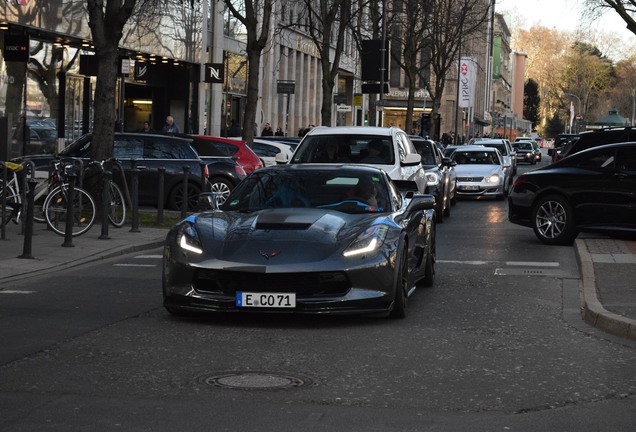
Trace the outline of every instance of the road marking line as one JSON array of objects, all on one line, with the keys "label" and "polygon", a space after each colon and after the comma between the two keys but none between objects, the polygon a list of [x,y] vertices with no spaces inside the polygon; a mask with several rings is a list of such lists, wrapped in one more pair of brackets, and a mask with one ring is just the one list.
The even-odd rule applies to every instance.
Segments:
[{"label": "road marking line", "polygon": [[25,291],[19,290],[0,290],[0,294],[32,294],[37,292],[35,291],[29,291],[23,290]]},{"label": "road marking line", "polygon": [[123,263],[119,264],[114,264],[114,266],[127,267],[156,267],[159,265],[151,264],[130,264]]},{"label": "road marking line", "polygon": [[163,258],[163,255],[139,255],[134,257],[134,258],[139,259],[159,259]]},{"label": "road marking line", "polygon": [[487,264],[504,265],[514,267],[560,267],[560,262],[525,262],[509,261],[505,262],[495,261],[470,261],[448,260],[437,260],[436,263],[449,264],[478,265],[489,265]]}]

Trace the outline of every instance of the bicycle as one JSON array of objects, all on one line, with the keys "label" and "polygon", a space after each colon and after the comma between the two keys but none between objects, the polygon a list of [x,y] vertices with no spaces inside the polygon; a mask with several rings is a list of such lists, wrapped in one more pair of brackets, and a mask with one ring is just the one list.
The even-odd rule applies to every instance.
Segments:
[{"label": "bicycle", "polygon": [[[121,227],[125,224],[127,214],[126,201],[123,193],[119,186],[110,179],[108,186],[108,190],[107,201],[109,210],[108,217],[110,223],[116,227]],[[97,193],[102,193],[102,175],[105,171],[104,164],[109,163],[119,164],[115,158],[102,161],[91,161],[83,172],[84,176],[83,183],[84,189],[95,196],[103,197],[103,195],[97,195]],[[119,170],[122,174],[123,170],[119,166]],[[125,176],[122,176],[125,184]]]},{"label": "bicycle", "polygon": [[0,178],[0,200],[6,193],[5,204],[5,208],[1,215],[2,219],[0,221],[2,227],[12,220],[17,224],[20,218],[22,205],[22,194],[20,190],[20,180],[18,174],[25,169],[23,165],[10,162],[4,162],[4,166],[7,172],[11,172],[11,180],[7,177],[6,186],[4,180]]},{"label": "bicycle", "polygon": [[63,236],[66,235],[67,220],[69,205],[72,208],[73,220],[70,224],[72,231],[71,236],[77,236],[82,235],[90,229],[94,223],[96,218],[96,205],[94,200],[90,194],[82,188],[74,185],[74,191],[72,201],[70,195],[70,186],[68,182],[68,176],[67,169],[73,168],[64,164],[59,160],[54,163],[53,176],[59,178],[60,184],[52,189],[47,195],[43,205],[43,209],[44,217],[48,226],[56,233]]}]

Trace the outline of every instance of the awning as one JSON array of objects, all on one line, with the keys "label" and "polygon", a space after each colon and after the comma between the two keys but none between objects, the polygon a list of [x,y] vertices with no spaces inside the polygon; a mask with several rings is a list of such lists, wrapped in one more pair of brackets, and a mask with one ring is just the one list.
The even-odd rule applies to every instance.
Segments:
[{"label": "awning", "polygon": [[484,119],[480,117],[475,115],[474,117],[473,115],[473,122],[479,125],[484,126],[490,126],[491,124],[491,122],[487,121]]}]

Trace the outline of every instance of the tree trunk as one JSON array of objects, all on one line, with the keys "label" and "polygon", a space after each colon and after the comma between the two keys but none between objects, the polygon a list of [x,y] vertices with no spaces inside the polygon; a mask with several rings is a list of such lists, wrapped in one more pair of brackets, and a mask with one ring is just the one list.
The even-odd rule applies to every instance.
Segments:
[{"label": "tree trunk", "polygon": [[255,135],[256,122],[256,118],[259,94],[260,60],[262,50],[248,49],[248,83],[246,101],[246,108],[244,113],[243,128],[243,139],[249,143],[252,143]]},{"label": "tree trunk", "polygon": [[97,54],[98,60],[98,67],[94,99],[94,118],[93,137],[91,149],[93,159],[102,160],[109,158],[113,156],[113,148],[115,120],[117,116],[117,109],[115,105],[116,100],[118,57],[117,46],[110,45],[104,48]]}]

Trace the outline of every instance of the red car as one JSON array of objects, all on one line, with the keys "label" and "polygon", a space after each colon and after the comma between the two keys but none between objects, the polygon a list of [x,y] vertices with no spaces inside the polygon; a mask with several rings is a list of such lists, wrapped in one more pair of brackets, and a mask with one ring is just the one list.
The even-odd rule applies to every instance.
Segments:
[{"label": "red car", "polygon": [[255,170],[263,167],[262,161],[247,145],[245,141],[234,139],[201,135],[192,135],[193,141],[191,144],[199,154],[201,156],[230,156],[238,162],[243,168],[248,175]]}]

